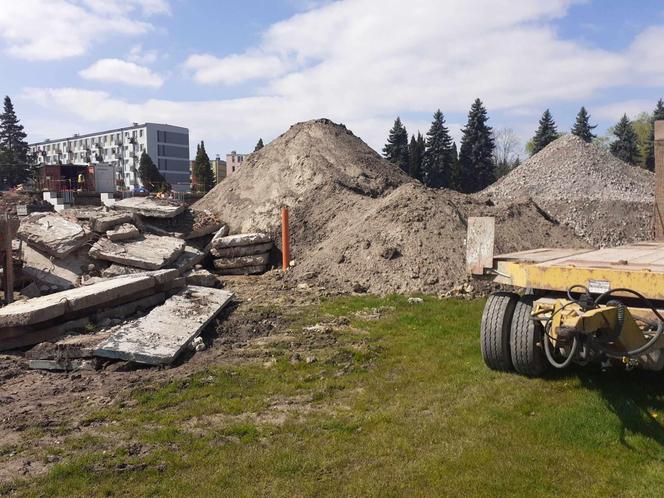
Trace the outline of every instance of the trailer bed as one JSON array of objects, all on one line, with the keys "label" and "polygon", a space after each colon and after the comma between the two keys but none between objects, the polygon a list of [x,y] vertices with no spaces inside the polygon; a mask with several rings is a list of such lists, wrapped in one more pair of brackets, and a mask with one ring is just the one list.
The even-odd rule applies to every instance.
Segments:
[{"label": "trailer bed", "polygon": [[546,248],[498,255],[493,258],[493,272],[496,282],[517,287],[558,291],[564,291],[573,285],[583,285],[589,288],[592,293],[600,293],[607,290],[625,287],[638,290],[650,299],[664,300],[664,242],[642,242],[623,246],[601,249],[564,249]]}]

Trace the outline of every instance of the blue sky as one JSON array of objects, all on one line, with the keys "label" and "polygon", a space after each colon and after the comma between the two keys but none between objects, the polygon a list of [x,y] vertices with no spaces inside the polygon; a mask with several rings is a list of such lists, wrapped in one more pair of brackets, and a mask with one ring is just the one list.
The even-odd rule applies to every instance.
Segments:
[{"label": "blue sky", "polygon": [[652,109],[664,92],[664,3],[656,0],[433,0],[245,1],[179,0],[25,0],[4,4],[0,12],[0,92],[10,95],[32,141],[148,121],[165,122],[190,128],[192,144],[204,138],[209,155],[251,150],[259,137],[269,142],[295,122],[324,116],[345,124],[379,151],[396,115],[401,116],[410,132],[426,131],[433,112],[440,107],[457,139],[473,98],[483,98],[495,129],[512,128],[524,144],[532,134],[543,109],[550,108],[562,132],[568,130],[580,105],[586,105],[602,134],[624,113],[632,116]]}]

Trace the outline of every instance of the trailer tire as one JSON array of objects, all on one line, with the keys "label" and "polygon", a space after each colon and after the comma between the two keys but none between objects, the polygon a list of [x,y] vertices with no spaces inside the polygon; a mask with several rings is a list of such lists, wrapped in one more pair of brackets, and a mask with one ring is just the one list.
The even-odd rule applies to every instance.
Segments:
[{"label": "trailer tire", "polygon": [[480,333],[481,338],[480,343],[483,360],[490,369],[501,371],[513,371],[510,349],[510,333],[512,318],[519,296],[513,293],[505,292],[494,292],[488,298],[483,311]]},{"label": "trailer tire", "polygon": [[511,324],[510,343],[511,358],[513,366],[517,373],[531,377],[539,377],[547,370],[548,364],[543,347],[543,337],[544,331],[540,322],[531,320],[531,315],[535,296],[527,295],[520,298],[516,304]]}]

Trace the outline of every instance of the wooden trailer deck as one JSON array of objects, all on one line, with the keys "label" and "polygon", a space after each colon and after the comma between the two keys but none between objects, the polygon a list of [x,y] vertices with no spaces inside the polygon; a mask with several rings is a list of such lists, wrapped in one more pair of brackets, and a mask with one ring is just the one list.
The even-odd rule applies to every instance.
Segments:
[{"label": "wooden trailer deck", "polygon": [[545,248],[499,255],[493,258],[493,271],[488,272],[495,275],[495,282],[525,288],[564,291],[573,285],[579,284],[588,287],[592,293],[601,293],[607,290],[626,287],[640,292],[650,299],[664,300],[664,242],[642,242],[634,244],[597,250],[589,249],[559,249]]}]

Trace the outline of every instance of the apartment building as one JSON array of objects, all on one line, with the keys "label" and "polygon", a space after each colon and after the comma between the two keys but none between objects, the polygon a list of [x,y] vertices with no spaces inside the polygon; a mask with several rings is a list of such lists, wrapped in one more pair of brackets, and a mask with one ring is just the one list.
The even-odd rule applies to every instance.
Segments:
[{"label": "apartment building", "polygon": [[226,176],[230,176],[233,173],[237,171],[237,170],[243,163],[248,154],[239,154],[235,151],[230,152],[232,153],[226,155]]},{"label": "apartment building", "polygon": [[137,174],[141,152],[146,151],[162,174],[176,191],[188,191],[190,184],[189,157],[189,132],[187,128],[165,124],[149,123],[139,124],[134,122],[132,126],[81,135],[75,134],[70,137],[30,144],[30,151],[37,166],[64,164],[83,165],[100,163],[109,164],[114,167],[117,184],[120,188],[133,188],[141,185]]}]

